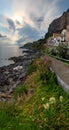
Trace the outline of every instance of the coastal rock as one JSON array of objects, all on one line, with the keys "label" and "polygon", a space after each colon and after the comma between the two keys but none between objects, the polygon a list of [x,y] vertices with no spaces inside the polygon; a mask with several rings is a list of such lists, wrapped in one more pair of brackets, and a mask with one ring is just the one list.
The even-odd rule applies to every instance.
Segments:
[{"label": "coastal rock", "polygon": [[[17,85],[22,84],[23,84],[25,80],[27,75],[27,69],[29,64],[30,66],[30,63],[34,60],[36,56],[40,55],[40,49],[37,48],[40,48],[40,44],[37,45],[37,43],[33,44],[35,43],[27,45],[26,44],[23,48],[22,46],[23,50],[24,55],[22,56],[16,57],[12,57],[8,60],[13,60],[15,63],[8,66],[1,67],[0,70],[0,101],[2,98],[2,101],[6,101],[9,99],[7,98],[12,98],[12,96],[11,96],[15,89],[16,89]],[[30,93],[33,93],[33,89],[32,90],[31,88]],[[25,53],[24,51],[25,48]]]},{"label": "coastal rock", "polygon": [[21,66],[15,66],[17,67],[13,68],[13,70],[20,70],[24,68]]},{"label": "coastal rock", "polygon": [[1,96],[1,98],[11,98],[13,96],[9,95],[5,94],[7,93],[2,93]]}]

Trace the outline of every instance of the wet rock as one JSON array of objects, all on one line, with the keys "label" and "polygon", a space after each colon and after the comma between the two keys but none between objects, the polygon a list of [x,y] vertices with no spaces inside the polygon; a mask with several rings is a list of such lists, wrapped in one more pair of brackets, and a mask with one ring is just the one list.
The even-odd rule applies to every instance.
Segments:
[{"label": "wet rock", "polygon": [[16,74],[13,78],[13,81],[17,82],[16,81],[18,80],[19,76],[17,75]]},{"label": "wet rock", "polygon": [[5,94],[7,93],[2,93],[1,96],[1,98],[11,98],[13,96],[9,95]]},{"label": "wet rock", "polygon": [[[26,78],[27,74],[26,71],[27,73],[27,68],[30,63],[34,60],[37,55],[40,55],[38,50],[40,49],[34,49],[33,45],[27,45],[29,46],[25,46],[28,48],[24,51],[22,52],[26,54],[24,56],[14,57],[10,58],[11,61],[12,59],[15,63],[8,66],[4,66],[0,68],[0,89],[1,95],[0,93],[1,97],[0,95],[0,100],[2,99],[2,101],[4,101],[3,99],[8,100],[8,98],[9,98],[13,97],[11,96],[14,91],[15,90],[17,85],[22,84],[23,84]],[[31,88],[30,93],[33,93],[33,89],[32,90]]]}]

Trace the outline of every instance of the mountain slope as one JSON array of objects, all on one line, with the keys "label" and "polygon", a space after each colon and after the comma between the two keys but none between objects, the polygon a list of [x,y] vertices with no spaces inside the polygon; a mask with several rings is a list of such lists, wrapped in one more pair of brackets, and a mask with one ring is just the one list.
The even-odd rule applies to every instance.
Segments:
[{"label": "mountain slope", "polygon": [[45,37],[46,38],[51,35],[53,34],[51,33],[60,32],[64,29],[66,28],[66,27],[69,23],[69,8],[67,11],[62,14],[62,16],[56,19],[49,25],[48,32]]}]

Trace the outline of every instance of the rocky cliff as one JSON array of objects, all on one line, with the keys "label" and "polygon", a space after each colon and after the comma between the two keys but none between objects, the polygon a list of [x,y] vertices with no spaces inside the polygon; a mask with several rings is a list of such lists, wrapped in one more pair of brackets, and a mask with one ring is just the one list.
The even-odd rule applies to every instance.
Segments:
[{"label": "rocky cliff", "polygon": [[57,32],[61,32],[62,29],[66,28],[67,24],[69,24],[69,8],[67,11],[62,14],[62,16],[56,19],[49,25],[48,32],[46,35],[46,37],[49,33],[51,36],[52,33]]}]

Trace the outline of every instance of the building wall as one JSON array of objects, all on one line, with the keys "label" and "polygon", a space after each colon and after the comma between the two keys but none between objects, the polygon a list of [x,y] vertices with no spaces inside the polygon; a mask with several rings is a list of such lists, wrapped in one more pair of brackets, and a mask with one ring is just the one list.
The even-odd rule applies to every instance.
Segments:
[{"label": "building wall", "polygon": [[57,37],[61,37],[61,33],[53,33],[53,38]]},{"label": "building wall", "polygon": [[66,37],[67,44],[69,45],[69,25],[67,25]]}]

